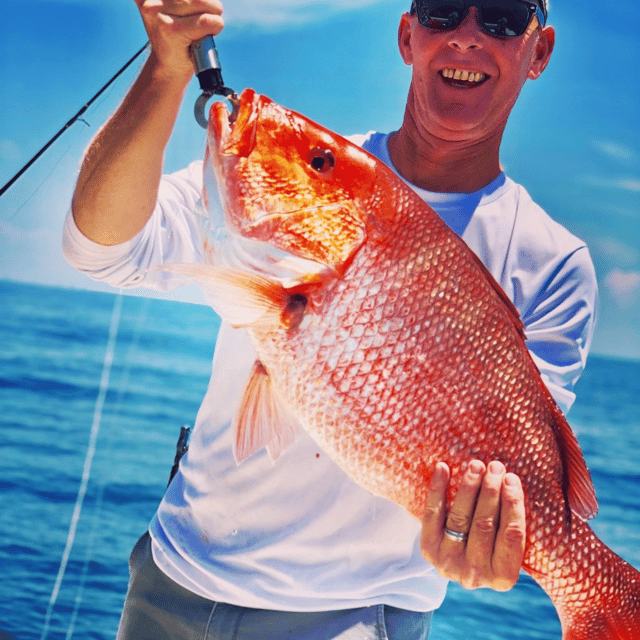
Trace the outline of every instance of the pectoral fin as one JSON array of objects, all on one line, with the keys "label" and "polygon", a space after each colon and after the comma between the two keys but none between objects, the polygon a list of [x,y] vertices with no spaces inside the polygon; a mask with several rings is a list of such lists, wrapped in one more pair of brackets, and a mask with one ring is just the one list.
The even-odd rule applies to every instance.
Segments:
[{"label": "pectoral fin", "polygon": [[281,284],[256,274],[251,274],[232,268],[203,264],[175,263],[157,268],[180,274],[193,280],[200,286],[208,302],[223,320],[235,327],[246,327],[280,322],[283,310],[287,308],[289,294]]}]

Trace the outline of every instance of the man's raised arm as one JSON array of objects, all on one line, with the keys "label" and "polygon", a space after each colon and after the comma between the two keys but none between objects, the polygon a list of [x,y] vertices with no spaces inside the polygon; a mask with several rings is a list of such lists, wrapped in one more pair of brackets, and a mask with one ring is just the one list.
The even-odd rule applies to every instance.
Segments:
[{"label": "man's raised arm", "polygon": [[215,36],[223,29],[222,4],[216,0],[135,0],[141,15],[151,43],[151,53],[141,73],[118,109],[96,136],[85,154],[72,202],[73,217],[80,231],[90,240],[103,245],[114,245],[127,241],[142,229],[154,210],[162,171],[164,152],[171,133],[187,86],[194,72],[187,48],[192,42],[210,34]]}]

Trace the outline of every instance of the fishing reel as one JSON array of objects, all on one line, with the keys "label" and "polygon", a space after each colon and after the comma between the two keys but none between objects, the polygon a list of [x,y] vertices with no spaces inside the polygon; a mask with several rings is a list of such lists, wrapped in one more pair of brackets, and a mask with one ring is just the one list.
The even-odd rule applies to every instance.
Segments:
[{"label": "fishing reel", "polygon": [[195,120],[204,128],[208,128],[208,120],[205,109],[207,101],[215,94],[227,98],[233,107],[231,118],[233,120],[238,102],[238,97],[235,91],[225,86],[222,77],[221,67],[213,36],[207,36],[189,46],[189,50],[199,82],[202,93],[196,101],[194,107]]}]

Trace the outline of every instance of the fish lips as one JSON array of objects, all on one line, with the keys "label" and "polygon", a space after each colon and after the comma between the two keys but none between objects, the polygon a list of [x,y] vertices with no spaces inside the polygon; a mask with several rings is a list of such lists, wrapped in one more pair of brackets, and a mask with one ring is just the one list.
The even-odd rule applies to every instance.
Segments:
[{"label": "fish lips", "polygon": [[[235,174],[238,164],[249,158],[256,147],[258,126],[262,108],[268,100],[251,89],[245,89],[236,104],[234,101],[234,112],[230,114],[226,104],[221,101],[213,104],[210,111],[206,162],[210,162],[214,174],[220,201],[225,214],[226,224],[241,234],[244,225],[232,214],[233,207],[229,208],[230,203],[238,198],[238,186]],[[205,179],[205,192],[208,185]]]},{"label": "fish lips", "polygon": [[243,158],[248,158],[255,147],[259,114],[259,96],[253,89],[246,89],[235,105],[232,118],[225,102],[219,100],[210,107],[207,137],[207,148],[204,171],[204,200],[214,228],[229,227],[239,233],[228,217],[228,188],[234,189],[236,185],[227,181],[227,176],[233,172],[233,167]]},{"label": "fish lips", "polygon": [[233,123],[230,122],[231,116],[225,102],[217,102],[213,104],[210,111],[209,126],[209,148],[211,152],[217,154],[219,163],[227,156],[242,158],[248,157],[255,147],[256,141],[256,135],[261,103],[260,97],[253,89],[245,89],[241,94],[237,108],[234,112],[235,117]]}]

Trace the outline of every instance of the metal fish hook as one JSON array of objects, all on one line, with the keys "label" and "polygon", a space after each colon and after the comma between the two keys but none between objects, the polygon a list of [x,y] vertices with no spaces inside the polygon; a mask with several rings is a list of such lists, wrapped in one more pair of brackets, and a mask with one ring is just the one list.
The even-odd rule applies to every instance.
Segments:
[{"label": "metal fish hook", "polygon": [[215,94],[227,97],[233,108],[230,117],[230,121],[234,122],[239,102],[236,92],[225,86],[222,77],[221,68],[213,36],[207,36],[190,45],[190,53],[202,91],[194,106],[194,114],[197,122],[204,128],[208,128],[208,119],[205,114],[206,103]]}]

